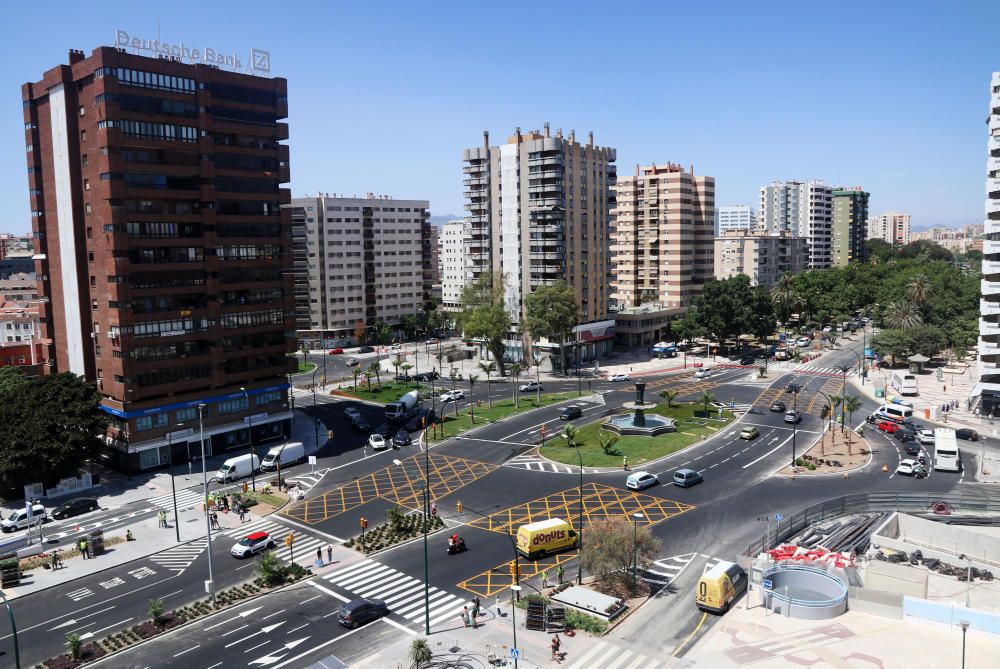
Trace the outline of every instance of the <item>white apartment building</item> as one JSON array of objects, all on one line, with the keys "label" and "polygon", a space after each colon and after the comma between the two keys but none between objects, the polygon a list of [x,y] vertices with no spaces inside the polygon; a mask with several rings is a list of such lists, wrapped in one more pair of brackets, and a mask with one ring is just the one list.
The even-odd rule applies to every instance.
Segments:
[{"label": "white apartment building", "polygon": [[714,240],[715,266],[715,278],[722,280],[742,274],[749,276],[752,285],[770,288],[785,274],[795,274],[808,268],[808,241],[801,237],[793,237],[789,231],[783,231],[777,235],[771,235],[766,231],[728,230]]},{"label": "white apartment building", "polygon": [[1000,416],[1000,323],[1000,72],[993,72],[991,84],[990,113],[988,120],[988,152],[985,211],[986,217],[984,230],[981,293],[981,309],[979,347],[979,363],[980,381],[972,395],[980,394],[981,402],[980,411],[982,415]]},{"label": "white apartment building", "polygon": [[462,290],[466,282],[465,269],[464,242],[467,226],[463,220],[454,220],[446,223],[440,230],[438,255],[440,263],[440,271],[442,291],[442,308],[446,311],[458,311],[462,308],[460,303]]},{"label": "white apartment building", "polygon": [[867,222],[867,239],[880,239],[894,245],[908,245],[911,241],[911,233],[910,229],[911,215],[890,211],[878,216],[869,218]]},{"label": "white apartment building", "polygon": [[719,207],[715,209],[715,230],[717,237],[730,230],[754,230],[757,226],[757,220],[755,212],[751,207],[744,205],[732,205],[734,206]]},{"label": "white apartment building", "polygon": [[792,236],[808,238],[810,248],[809,269],[830,267],[832,263],[833,239],[833,188],[818,180],[807,181],[776,181],[760,188],[760,206],[758,210],[758,221],[759,227],[775,235],[787,230]]},{"label": "white apartment building", "polygon": [[325,194],[292,199],[293,218],[304,218],[306,248],[305,273],[307,277],[310,313],[310,330],[298,334],[303,341],[322,341],[324,347],[346,343],[356,338],[355,333],[363,328],[369,331],[379,321],[398,327],[405,316],[415,315],[431,297],[432,278],[430,244],[429,202],[425,200],[404,200],[369,193],[364,197],[342,197]]}]

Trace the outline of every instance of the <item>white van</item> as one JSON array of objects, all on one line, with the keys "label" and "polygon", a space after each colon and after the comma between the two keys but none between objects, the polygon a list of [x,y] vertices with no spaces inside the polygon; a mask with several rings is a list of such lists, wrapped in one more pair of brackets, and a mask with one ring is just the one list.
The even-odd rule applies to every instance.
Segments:
[{"label": "white van", "polygon": [[9,516],[0,523],[0,527],[5,533],[26,528],[30,526],[36,526],[46,521],[48,517],[46,509],[40,504],[32,504],[32,510],[30,520],[26,508],[21,508],[16,510]]},{"label": "white van", "polygon": [[893,374],[891,382],[893,389],[902,395],[918,395],[919,393],[917,381],[915,375],[911,374],[897,372]]},{"label": "white van", "polygon": [[240,478],[250,476],[254,470],[259,468],[260,464],[260,460],[258,456],[249,454],[239,456],[228,459],[221,466],[216,476],[219,481],[223,483]]},{"label": "white van", "polygon": [[279,454],[280,456],[280,466],[285,467],[302,461],[305,457],[305,448],[303,442],[289,442],[282,445],[272,447],[265,456],[260,466],[261,471],[268,471],[276,469],[279,463]]},{"label": "white van", "polygon": [[890,404],[884,404],[877,410],[876,415],[880,418],[894,421],[900,423],[906,420],[912,419],[913,415],[913,408],[900,404],[892,403]]}]

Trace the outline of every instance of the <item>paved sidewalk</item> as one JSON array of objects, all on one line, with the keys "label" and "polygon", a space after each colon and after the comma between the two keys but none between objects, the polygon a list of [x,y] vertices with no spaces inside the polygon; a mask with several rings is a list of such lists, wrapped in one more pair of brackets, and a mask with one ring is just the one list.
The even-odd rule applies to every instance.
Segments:
[{"label": "paved sidewalk", "polygon": [[[897,620],[850,611],[834,619],[817,621],[786,618],[769,612],[759,606],[746,610],[743,601],[715,624],[675,666],[721,669],[749,666],[758,667],[798,669],[809,667],[916,669],[960,666],[962,651],[962,633],[959,627],[908,619]],[[982,669],[996,666],[996,658],[1000,651],[1000,637],[970,629],[967,634],[965,668]]]}]

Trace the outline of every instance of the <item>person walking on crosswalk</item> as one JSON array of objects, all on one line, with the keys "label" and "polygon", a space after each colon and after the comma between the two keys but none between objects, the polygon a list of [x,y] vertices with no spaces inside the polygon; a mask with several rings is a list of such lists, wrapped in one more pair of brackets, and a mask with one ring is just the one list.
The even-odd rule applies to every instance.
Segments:
[{"label": "person walking on crosswalk", "polygon": [[328,565],[333,563],[332,556],[332,545],[328,544],[326,548],[327,557],[327,561]]}]

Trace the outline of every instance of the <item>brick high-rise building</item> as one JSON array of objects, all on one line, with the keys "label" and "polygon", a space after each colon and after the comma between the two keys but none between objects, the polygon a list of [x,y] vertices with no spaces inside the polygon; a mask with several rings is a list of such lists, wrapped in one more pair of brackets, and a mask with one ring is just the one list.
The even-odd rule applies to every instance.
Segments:
[{"label": "brick high-rise building", "polygon": [[70,51],[69,63],[55,67],[22,88],[30,197],[40,291],[49,298],[41,326],[53,372],[72,372],[96,383],[113,423],[107,440],[115,462],[131,471],[156,467],[198,452],[199,418],[204,428],[206,455],[246,450],[290,433],[287,376],[295,343],[291,266],[289,192],[280,185],[289,181],[287,134],[287,81],[225,71],[215,66],[135,55],[104,46],[91,52]]}]

